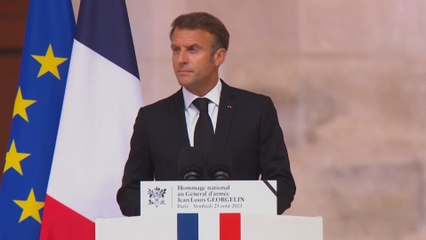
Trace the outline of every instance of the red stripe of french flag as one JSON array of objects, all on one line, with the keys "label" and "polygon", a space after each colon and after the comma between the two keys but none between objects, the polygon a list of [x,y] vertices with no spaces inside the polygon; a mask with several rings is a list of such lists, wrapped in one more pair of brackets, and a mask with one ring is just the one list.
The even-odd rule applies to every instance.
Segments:
[{"label": "red stripe of french flag", "polygon": [[68,239],[91,240],[95,240],[95,226],[94,222],[88,219],[77,212],[61,203],[48,195],[47,195],[45,200],[45,204],[49,206],[49,214],[46,214],[43,218],[43,222],[46,222],[42,232],[41,239],[53,239]]},{"label": "red stripe of french flag", "polygon": [[240,213],[221,213],[220,216],[220,240],[241,240],[241,217]]}]

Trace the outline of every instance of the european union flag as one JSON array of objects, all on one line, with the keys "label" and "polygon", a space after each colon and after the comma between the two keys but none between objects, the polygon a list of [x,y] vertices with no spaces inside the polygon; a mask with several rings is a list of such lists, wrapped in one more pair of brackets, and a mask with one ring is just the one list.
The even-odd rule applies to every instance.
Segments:
[{"label": "european union flag", "polygon": [[75,22],[71,0],[32,0],[30,2],[25,39],[22,57],[21,70],[16,95],[12,119],[12,125],[0,192],[0,239],[4,240],[11,239],[39,239],[45,196],[55,145],[67,77],[74,34]]}]

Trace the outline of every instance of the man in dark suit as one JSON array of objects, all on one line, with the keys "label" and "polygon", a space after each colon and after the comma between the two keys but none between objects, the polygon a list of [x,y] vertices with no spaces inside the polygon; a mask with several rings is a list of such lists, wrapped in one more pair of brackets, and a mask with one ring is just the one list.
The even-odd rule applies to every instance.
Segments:
[{"label": "man in dark suit", "polygon": [[197,12],[179,16],[173,23],[170,34],[173,66],[177,80],[182,88],[171,96],[158,102],[140,109],[134,127],[134,131],[131,141],[131,150],[125,167],[122,185],[117,194],[117,199],[123,214],[129,216],[140,215],[140,181],[154,180],[183,180],[178,161],[179,154],[185,149],[198,144],[199,140],[195,136],[200,111],[193,101],[198,98],[208,99],[208,112],[210,128],[213,128],[211,144],[229,150],[232,156],[229,172],[229,180],[256,180],[260,178],[268,180],[277,180],[278,214],[290,207],[296,189],[291,170],[282,131],[279,125],[276,111],[271,98],[228,86],[225,82],[219,79],[218,69],[226,58],[229,41],[229,34],[222,22],[208,13]]}]

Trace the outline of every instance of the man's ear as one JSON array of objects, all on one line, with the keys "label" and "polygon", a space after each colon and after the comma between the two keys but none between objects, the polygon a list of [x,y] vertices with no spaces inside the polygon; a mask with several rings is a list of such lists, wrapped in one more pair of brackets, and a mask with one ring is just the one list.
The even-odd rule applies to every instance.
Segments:
[{"label": "man's ear", "polygon": [[218,67],[222,64],[223,64],[226,58],[227,52],[228,51],[224,48],[221,48],[217,50],[215,54],[214,61],[215,65]]}]

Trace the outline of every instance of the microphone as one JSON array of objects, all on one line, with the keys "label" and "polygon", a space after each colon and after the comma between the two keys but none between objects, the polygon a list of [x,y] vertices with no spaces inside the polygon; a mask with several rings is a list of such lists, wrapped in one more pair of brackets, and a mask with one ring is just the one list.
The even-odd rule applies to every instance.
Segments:
[{"label": "microphone", "polygon": [[215,146],[216,147],[212,147],[206,156],[206,165],[208,173],[210,179],[219,180],[227,180],[230,178],[230,174],[232,167],[232,156],[231,152],[228,148]]},{"label": "microphone", "polygon": [[188,147],[190,148],[185,148],[179,153],[178,160],[180,176],[185,180],[200,180],[202,176],[203,172],[203,159],[202,155],[199,151],[192,147]]}]

